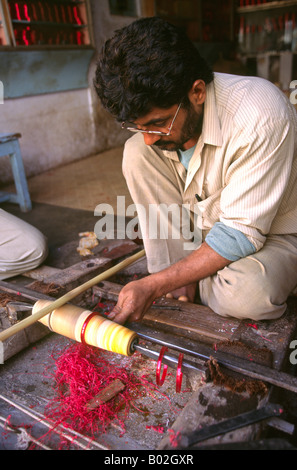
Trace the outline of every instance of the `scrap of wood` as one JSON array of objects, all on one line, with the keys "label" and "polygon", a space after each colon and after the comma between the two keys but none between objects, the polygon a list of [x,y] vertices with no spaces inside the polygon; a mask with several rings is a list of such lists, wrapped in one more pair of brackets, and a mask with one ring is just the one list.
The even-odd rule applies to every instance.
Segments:
[{"label": "scrap of wood", "polygon": [[105,403],[113,398],[125,388],[125,385],[118,379],[116,379],[103,389],[93,398],[89,401],[86,405],[87,410],[90,411],[96,408]]},{"label": "scrap of wood", "polygon": [[[46,284],[50,284],[52,283],[61,287],[67,288],[67,290],[72,289],[77,286],[87,281],[93,277],[103,272],[112,266],[112,261],[108,258],[98,257],[91,260],[85,260],[75,264],[67,268],[58,270],[53,274],[43,279]],[[27,286],[29,289],[33,285],[34,288],[34,281],[32,284],[28,284]]]}]

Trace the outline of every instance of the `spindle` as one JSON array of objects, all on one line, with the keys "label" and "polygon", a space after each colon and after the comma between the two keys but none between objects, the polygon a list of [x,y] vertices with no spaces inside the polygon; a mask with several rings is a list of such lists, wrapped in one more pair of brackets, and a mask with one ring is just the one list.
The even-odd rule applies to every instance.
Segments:
[{"label": "spindle", "polygon": [[0,341],[4,341],[10,337],[14,334],[35,323],[53,310],[62,306],[71,301],[71,300],[87,290],[92,287],[118,272],[139,259],[145,255],[145,250],[141,250],[141,251],[135,254],[119,263],[115,266],[109,269],[81,285],[75,288],[58,299],[56,300],[50,305],[45,306],[45,307],[19,322],[13,325],[0,333]]}]

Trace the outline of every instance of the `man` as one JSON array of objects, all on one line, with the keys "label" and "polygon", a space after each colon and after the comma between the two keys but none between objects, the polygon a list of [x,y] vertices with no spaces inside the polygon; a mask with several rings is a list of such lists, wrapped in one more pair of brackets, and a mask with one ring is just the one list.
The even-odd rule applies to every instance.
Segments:
[{"label": "man", "polygon": [[[95,87],[103,105],[123,126],[135,132],[125,145],[123,171],[134,203],[146,210],[138,212],[150,275],[123,287],[116,306],[109,318],[120,323],[139,320],[155,299],[168,293],[178,299],[182,295],[193,302],[197,283],[201,302],[221,315],[260,320],[278,318],[285,312],[287,298],[297,286],[297,116],[294,108],[281,91],[269,82],[255,77],[243,77],[213,73],[186,36],[174,27],[158,18],[144,18],[115,33],[114,37],[107,41],[100,56],[96,73]],[[163,204],[190,205],[192,214],[198,213],[202,239],[201,246],[187,250],[184,237],[150,238],[147,230],[149,207],[158,207]]]}]

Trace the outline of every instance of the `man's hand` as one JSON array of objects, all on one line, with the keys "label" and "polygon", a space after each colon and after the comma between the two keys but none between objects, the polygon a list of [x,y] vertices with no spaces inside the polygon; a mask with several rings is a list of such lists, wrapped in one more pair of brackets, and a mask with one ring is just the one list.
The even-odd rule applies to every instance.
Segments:
[{"label": "man's hand", "polygon": [[157,291],[151,281],[150,275],[148,277],[131,282],[124,286],[119,294],[118,301],[112,312],[108,315],[108,319],[120,324],[124,324],[129,318],[129,321],[140,321],[145,313],[157,297]]}]

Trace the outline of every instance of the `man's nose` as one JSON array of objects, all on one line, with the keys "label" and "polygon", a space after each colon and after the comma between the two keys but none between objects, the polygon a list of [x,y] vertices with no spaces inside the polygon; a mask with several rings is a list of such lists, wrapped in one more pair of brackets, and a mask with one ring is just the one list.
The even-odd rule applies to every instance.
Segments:
[{"label": "man's nose", "polygon": [[156,134],[151,134],[145,133],[143,134],[144,138],[145,144],[149,146],[152,145],[160,139],[160,136]]}]

